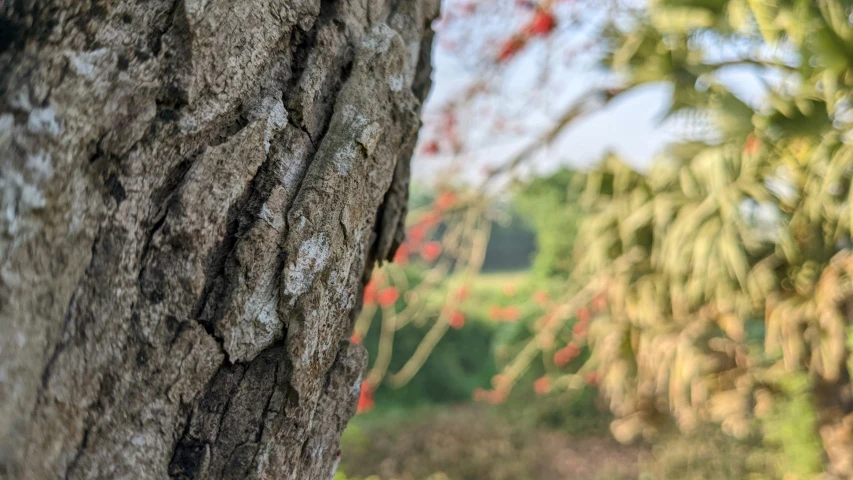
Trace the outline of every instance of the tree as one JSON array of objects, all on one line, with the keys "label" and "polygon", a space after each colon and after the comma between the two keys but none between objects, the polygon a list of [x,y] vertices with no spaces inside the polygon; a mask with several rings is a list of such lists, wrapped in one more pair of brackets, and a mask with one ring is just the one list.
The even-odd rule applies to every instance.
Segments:
[{"label": "tree", "polygon": [[[595,381],[617,418],[610,430],[623,442],[656,435],[672,422],[687,431],[711,422],[739,439],[758,439],[771,453],[754,463],[782,478],[812,478],[825,469],[829,478],[853,477],[853,389],[851,385],[851,312],[853,308],[851,234],[853,156],[848,139],[853,65],[850,1],[655,0],[633,18],[618,18],[607,35],[613,51],[604,59],[623,76],[624,90],[664,81],[673,87],[669,116],[685,121],[689,133],[671,145],[648,171],[640,174],[613,156],[578,180],[584,191],[580,202],[587,213],[580,222],[570,295],[545,318],[557,318],[526,339],[524,350],[499,376],[508,390],[540,352],[551,370],[543,383],[569,389],[583,385],[583,373]],[[752,107],[723,80],[724,69],[746,66],[777,80],[767,82],[765,103]],[[565,346],[547,340],[572,326],[573,339]],[[582,366],[564,361],[584,348],[590,355]]]},{"label": "tree", "polygon": [[365,362],[364,348],[348,341],[373,264],[392,257],[404,234],[410,158],[418,131],[420,105],[429,89],[431,21],[437,14],[438,1],[253,1],[199,0],[24,2],[0,2],[0,201],[4,213],[0,222],[0,474],[5,478],[331,478],[339,455],[338,437],[355,408]]},{"label": "tree", "polygon": [[537,250],[533,268],[535,273],[545,278],[552,277],[566,277],[572,272],[572,252],[577,234],[578,224],[583,213],[578,204],[579,189],[573,183],[575,172],[566,168],[562,168],[548,176],[538,177],[526,182],[520,182],[515,201],[519,210],[535,228],[536,234]]}]

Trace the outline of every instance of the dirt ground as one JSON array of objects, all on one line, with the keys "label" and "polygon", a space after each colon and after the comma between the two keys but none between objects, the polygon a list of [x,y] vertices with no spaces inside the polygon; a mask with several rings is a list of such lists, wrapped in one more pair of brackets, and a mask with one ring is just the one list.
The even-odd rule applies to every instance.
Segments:
[{"label": "dirt ground", "polygon": [[342,447],[341,470],[352,478],[364,478],[375,475],[384,480],[416,480],[446,478],[456,480],[565,480],[625,480],[638,478],[640,457],[647,452],[644,448],[621,445],[603,432],[590,435],[574,436],[560,430],[523,428],[480,406],[467,405],[418,416],[414,419],[385,420],[379,425],[361,424],[358,420],[345,435]]}]

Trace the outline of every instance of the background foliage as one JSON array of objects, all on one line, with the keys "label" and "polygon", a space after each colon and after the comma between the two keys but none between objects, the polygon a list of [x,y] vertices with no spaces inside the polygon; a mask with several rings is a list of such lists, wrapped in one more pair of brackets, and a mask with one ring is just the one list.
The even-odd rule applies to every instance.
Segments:
[{"label": "background foliage", "polygon": [[[853,478],[853,393],[850,382],[853,301],[851,223],[853,219],[853,152],[849,143],[853,73],[853,2],[845,0],[653,0],[642,7],[619,10],[597,37],[601,64],[613,73],[613,85],[585,96],[577,110],[570,110],[542,140],[545,144],[590,107],[591,99],[606,103],[642,86],[665,83],[673,88],[665,120],[681,126],[680,133],[649,169],[638,172],[612,153],[587,172],[561,171],[517,183],[511,202],[487,192],[454,187],[460,200],[433,233],[439,238],[454,227],[453,218],[481,218],[469,235],[490,230],[512,245],[525,235],[523,224],[535,231],[536,254],[527,280],[478,276],[484,265],[461,259],[424,304],[435,322],[401,329],[393,347],[405,358],[418,357],[417,350],[436,328],[447,330],[446,343],[435,345],[411,386],[417,397],[439,402],[463,400],[466,390],[485,403],[502,404],[506,417],[564,430],[583,423],[578,412],[596,412],[595,391],[613,417],[609,432],[622,443],[650,442],[654,445],[642,470],[647,478]],[[541,2],[527,26],[504,43],[495,60],[504,65],[556,28],[552,2]],[[734,69],[748,69],[765,84],[760,100],[746,98],[726,77]],[[472,293],[463,301],[451,300],[460,286],[470,286]],[[464,319],[465,329],[440,327],[449,318]],[[379,387],[377,397],[406,398]],[[532,157],[526,149],[506,170]],[[487,258],[507,260],[501,248]],[[550,409],[544,399],[555,399],[560,408]],[[508,261],[495,269],[527,265]],[[479,270],[457,268],[477,264]]]}]

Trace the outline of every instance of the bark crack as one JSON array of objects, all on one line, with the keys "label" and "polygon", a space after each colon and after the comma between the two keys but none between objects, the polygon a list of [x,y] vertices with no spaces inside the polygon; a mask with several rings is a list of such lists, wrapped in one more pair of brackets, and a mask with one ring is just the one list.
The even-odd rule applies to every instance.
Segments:
[{"label": "bark crack", "polygon": [[[73,294],[68,306],[65,310],[62,326],[57,336],[57,342],[51,354],[42,371],[40,387],[38,393],[37,398],[42,399],[49,382],[51,373],[58,357],[66,346],[66,337],[69,329],[74,317],[73,312],[80,296],[82,292],[79,290]],[[85,273],[86,277],[91,270],[96,259],[97,251],[97,247],[100,241],[103,228],[99,228],[91,246],[91,259]]]},{"label": "bark crack", "polygon": [[88,445],[90,432],[92,428],[91,424],[87,424],[87,425],[83,432],[83,435],[81,441],[77,447],[75,455],[69,464],[64,475],[64,480],[68,480],[71,478],[71,474],[75,471],[82,457],[84,452]]}]

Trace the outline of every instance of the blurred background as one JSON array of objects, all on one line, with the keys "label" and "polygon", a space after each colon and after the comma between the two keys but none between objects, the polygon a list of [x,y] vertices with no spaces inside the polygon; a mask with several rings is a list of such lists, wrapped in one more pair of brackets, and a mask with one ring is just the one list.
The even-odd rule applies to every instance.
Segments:
[{"label": "blurred background", "polygon": [[853,393],[850,382],[853,255],[851,249],[853,150],[850,141],[853,70],[853,0],[444,0],[442,17],[435,22],[433,89],[428,99],[413,168],[407,239],[393,262],[377,270],[364,292],[364,308],[351,339],[368,347],[371,365],[362,384],[358,413],[344,434],[338,479],[853,479]]}]

